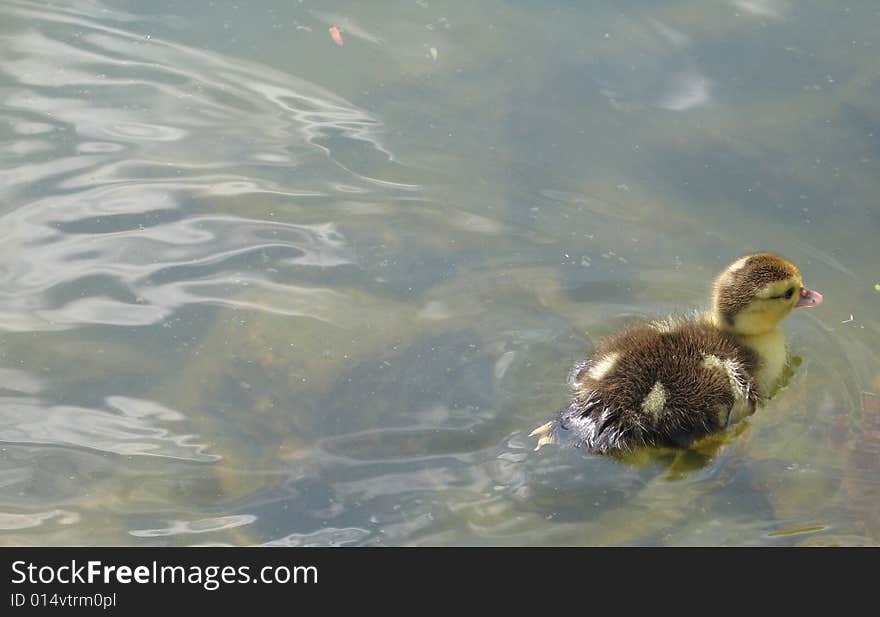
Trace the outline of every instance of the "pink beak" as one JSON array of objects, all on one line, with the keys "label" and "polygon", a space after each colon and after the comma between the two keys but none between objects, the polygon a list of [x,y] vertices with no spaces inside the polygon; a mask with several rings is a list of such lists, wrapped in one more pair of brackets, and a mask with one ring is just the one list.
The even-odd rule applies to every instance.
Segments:
[{"label": "pink beak", "polygon": [[822,294],[818,292],[805,287],[801,287],[798,300],[794,307],[815,306],[819,304],[824,300]]}]

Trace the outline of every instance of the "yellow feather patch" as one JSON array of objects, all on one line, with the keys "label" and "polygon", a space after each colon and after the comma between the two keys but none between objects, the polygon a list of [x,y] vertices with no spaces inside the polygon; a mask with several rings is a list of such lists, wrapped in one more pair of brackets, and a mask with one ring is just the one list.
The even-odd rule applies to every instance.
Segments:
[{"label": "yellow feather patch", "polygon": [[717,356],[710,354],[704,354],[703,366],[710,369],[719,370],[727,376],[733,396],[737,400],[743,400],[747,398],[748,394],[747,387],[742,375],[742,367],[739,362],[732,360],[723,360]]},{"label": "yellow feather patch", "polygon": [[663,414],[664,409],[667,398],[667,393],[665,388],[660,381],[656,381],[642,402],[641,406],[642,410],[657,419]]},{"label": "yellow feather patch", "polygon": [[612,370],[620,355],[620,352],[613,352],[608,354],[594,364],[587,373],[590,378],[597,381],[601,380],[606,374]]},{"label": "yellow feather patch", "polygon": [[746,256],[741,258],[730,265],[727,269],[728,272],[735,272],[739,270],[744,267],[746,263],[751,256]]}]

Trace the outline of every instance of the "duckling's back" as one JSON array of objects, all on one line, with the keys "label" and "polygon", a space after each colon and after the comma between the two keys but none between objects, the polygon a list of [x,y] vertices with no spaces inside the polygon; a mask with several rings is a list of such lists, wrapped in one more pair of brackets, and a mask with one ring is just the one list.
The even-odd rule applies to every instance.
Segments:
[{"label": "duckling's back", "polygon": [[602,341],[590,358],[574,368],[570,380],[576,394],[569,406],[563,409],[558,418],[535,430],[533,434],[540,435],[539,444],[569,442],[602,453],[618,450],[627,450],[643,445],[686,445],[695,439],[720,430],[754,411],[758,394],[753,377],[756,361],[754,354],[731,336],[701,319],[671,319],[666,321],[630,326]]}]

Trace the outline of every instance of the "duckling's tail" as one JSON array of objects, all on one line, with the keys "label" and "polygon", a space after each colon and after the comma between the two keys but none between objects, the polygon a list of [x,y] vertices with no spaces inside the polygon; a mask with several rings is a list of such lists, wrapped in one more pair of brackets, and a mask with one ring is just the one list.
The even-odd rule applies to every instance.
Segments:
[{"label": "duckling's tail", "polygon": [[577,434],[569,428],[565,426],[562,419],[556,419],[548,422],[535,429],[530,433],[529,437],[539,437],[535,449],[535,452],[545,445],[551,444],[563,447],[569,446],[576,447],[583,442],[579,440]]},{"label": "duckling's tail", "polygon": [[619,431],[611,431],[603,432],[614,418],[610,416],[600,414],[604,419],[601,426],[593,416],[595,410],[607,411],[601,404],[599,397],[590,395],[584,402],[576,398],[560,410],[557,417],[535,429],[530,433],[530,437],[536,436],[539,438],[535,450],[539,450],[543,445],[552,444],[563,446],[576,447],[587,446],[590,450],[604,451],[620,445],[612,443],[611,432],[618,435]]},{"label": "duckling's tail", "polygon": [[579,441],[576,433],[565,423],[566,412],[571,412],[575,402],[561,410],[558,417],[534,429],[529,435],[529,437],[538,437],[537,446],[533,449],[537,452],[543,445],[553,444],[561,446],[577,446]]}]

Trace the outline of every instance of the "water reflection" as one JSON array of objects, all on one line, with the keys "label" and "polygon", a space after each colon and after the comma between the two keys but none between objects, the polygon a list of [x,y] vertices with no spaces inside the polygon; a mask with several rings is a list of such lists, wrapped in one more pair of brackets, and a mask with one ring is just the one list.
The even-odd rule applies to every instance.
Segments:
[{"label": "water reflection", "polygon": [[257,519],[253,515],[234,515],[230,516],[215,517],[193,521],[171,521],[167,527],[155,529],[147,529],[133,530],[129,532],[132,536],[144,538],[207,533],[215,532],[251,524]]},{"label": "water reflection", "polygon": [[[871,22],[828,7],[799,7],[776,1],[592,3],[589,7],[511,3],[278,3],[246,15],[234,5],[138,9],[87,0],[50,8],[23,0],[9,0],[0,7],[0,270],[0,544],[241,544],[302,546],[454,544],[876,544],[877,410],[869,393],[880,390],[874,265],[876,88]],[[739,253],[772,249],[791,257],[827,298],[821,310],[786,323],[793,351],[804,359],[785,390],[712,452],[656,456],[633,464],[550,448],[535,454],[525,433],[566,400],[565,372],[602,337],[628,321],[699,307],[717,268]],[[331,24],[342,30],[346,46],[336,47],[326,32]],[[837,39],[857,42],[842,54]]]},{"label": "water reflection", "polygon": [[733,5],[748,14],[761,17],[779,18],[783,17],[788,8],[787,3],[782,0],[734,0]]},{"label": "water reflection", "polygon": [[49,444],[63,446],[78,446],[128,456],[156,456],[201,462],[218,461],[218,456],[205,453],[206,446],[193,441],[193,435],[174,433],[167,429],[152,425],[154,421],[179,421],[185,419],[182,415],[150,401],[139,401],[118,396],[107,402],[115,410],[107,411],[60,405],[49,406],[37,399],[0,397],[0,441],[15,444]]}]

